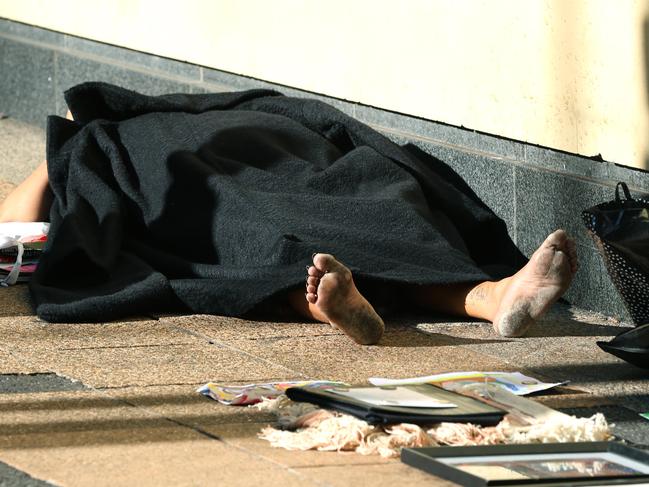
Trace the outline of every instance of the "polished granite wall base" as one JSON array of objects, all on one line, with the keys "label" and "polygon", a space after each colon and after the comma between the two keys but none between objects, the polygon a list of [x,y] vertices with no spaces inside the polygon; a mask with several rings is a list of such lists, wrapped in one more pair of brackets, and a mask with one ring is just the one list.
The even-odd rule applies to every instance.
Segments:
[{"label": "polished granite wall base", "polygon": [[466,180],[475,191],[507,224],[511,236],[528,256],[552,230],[563,227],[576,237],[581,261],[581,268],[567,297],[574,304],[624,319],[628,316],[606,273],[601,260],[581,221],[581,210],[600,202],[612,199],[616,181],[626,181],[634,192],[649,192],[649,173],[523,143],[328,97],[237,75],[128,50],[0,19],[0,111],[12,117],[43,126],[48,114],[65,114],[66,109],[62,94],[65,89],[83,81],[102,80],[149,94],[176,92],[200,93],[255,88],[272,88],[293,96],[318,98],[365,122],[400,143],[411,142],[450,165]]}]

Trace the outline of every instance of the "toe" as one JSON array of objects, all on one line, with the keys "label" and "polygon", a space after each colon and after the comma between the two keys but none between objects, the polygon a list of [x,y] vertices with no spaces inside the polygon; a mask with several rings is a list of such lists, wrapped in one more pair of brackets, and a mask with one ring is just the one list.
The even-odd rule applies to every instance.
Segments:
[{"label": "toe", "polygon": [[324,273],[330,271],[337,266],[338,263],[332,254],[316,253],[313,257],[313,262],[314,266],[319,272]]},{"label": "toe", "polygon": [[545,246],[557,247],[561,249],[565,248],[566,242],[569,241],[569,237],[563,229],[559,229],[547,236],[543,244]]},{"label": "toe", "polygon": [[308,276],[311,277],[321,278],[324,274],[325,273],[319,270],[314,266],[310,266],[307,271]]},{"label": "toe", "polygon": [[307,285],[307,294],[316,294],[317,290],[317,287],[313,285]]},{"label": "toe", "polygon": [[320,281],[320,277],[310,276],[307,279],[307,285],[309,285],[317,287]]},{"label": "toe", "polygon": [[315,303],[317,300],[317,295],[313,293],[306,293],[306,300],[311,303]]}]

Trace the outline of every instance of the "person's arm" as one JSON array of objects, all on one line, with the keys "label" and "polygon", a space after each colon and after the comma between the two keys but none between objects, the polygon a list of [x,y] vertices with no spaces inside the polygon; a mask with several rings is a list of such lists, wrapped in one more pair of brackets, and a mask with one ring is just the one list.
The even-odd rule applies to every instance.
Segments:
[{"label": "person's arm", "polygon": [[[43,162],[34,171],[34,172],[13,190],[0,205],[0,223],[13,221],[20,222],[24,222],[47,221],[53,198],[53,195],[49,187],[47,167],[47,163]],[[66,114],[66,119],[73,120],[72,113],[68,110]]]},{"label": "person's arm", "polygon": [[49,211],[52,201],[52,194],[49,186],[47,169],[47,165],[44,161],[33,173],[12,191],[0,205],[0,222],[8,222],[12,221],[23,222],[45,221],[48,219]]}]

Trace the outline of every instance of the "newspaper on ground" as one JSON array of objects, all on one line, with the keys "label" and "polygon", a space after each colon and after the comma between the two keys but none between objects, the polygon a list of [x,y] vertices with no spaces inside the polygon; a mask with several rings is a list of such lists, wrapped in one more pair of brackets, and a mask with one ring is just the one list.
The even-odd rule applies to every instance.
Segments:
[{"label": "newspaper on ground", "polygon": [[281,396],[289,387],[301,387],[330,388],[343,386],[344,387],[350,385],[342,382],[316,380],[292,381],[253,384],[239,385],[228,385],[209,382],[196,391],[225,405],[251,405],[261,402],[264,398],[271,399]]},{"label": "newspaper on ground", "polygon": [[496,384],[516,395],[525,395],[549,389],[558,386],[566,384],[568,381],[549,383],[543,382],[539,380],[525,375],[519,372],[496,372],[464,371],[438,374],[426,376],[400,379],[374,378],[369,379],[370,383],[376,386],[392,386],[423,383],[429,383],[437,385],[446,389],[455,389],[467,384],[480,382]]}]

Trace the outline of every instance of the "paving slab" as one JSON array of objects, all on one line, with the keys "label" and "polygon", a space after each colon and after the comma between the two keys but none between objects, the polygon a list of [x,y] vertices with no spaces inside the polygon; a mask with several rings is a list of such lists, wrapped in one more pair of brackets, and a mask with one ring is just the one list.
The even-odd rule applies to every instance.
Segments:
[{"label": "paving slab", "polygon": [[448,318],[435,322],[417,322],[416,327],[425,333],[440,333],[458,338],[475,339],[476,343],[464,344],[468,348],[524,367],[528,357],[535,354],[543,354],[557,342],[570,343],[577,341],[594,345],[596,340],[607,340],[624,330],[625,325],[600,314],[558,304],[531,329],[525,337],[517,338],[498,337],[489,323],[475,322],[449,322]]},{"label": "paving slab", "polygon": [[78,391],[61,391],[51,392],[0,394],[0,449],[8,448],[15,449],[41,448],[48,445],[54,448],[63,446],[113,443],[117,437],[113,435],[114,431],[131,431],[127,436],[133,442],[138,440],[138,430],[153,424],[157,429],[174,425],[169,422],[162,422],[147,412],[92,390],[80,390]]},{"label": "paving slab", "polygon": [[649,394],[649,371],[631,365],[603,351],[591,340],[579,340],[574,337],[557,337],[548,342],[542,353],[531,354],[526,359],[525,366],[529,369],[560,380],[569,380],[572,386],[604,397],[614,395]]},{"label": "paving slab", "polygon": [[23,284],[16,284],[18,285],[7,287],[0,287],[0,321],[4,321],[8,318],[15,317],[34,317],[34,312],[29,299],[29,294],[27,285]]},{"label": "paving slab", "polygon": [[245,473],[245,481],[254,484],[285,485],[315,485],[303,476],[265,460],[256,457],[192,430],[160,419],[147,421],[114,423],[109,430],[96,432],[72,431],[34,435],[33,441],[27,444],[14,440],[11,445],[0,447],[0,459],[34,476],[59,485],[72,486],[95,485],[99,486],[132,485],[236,485],[241,483]]},{"label": "paving slab", "polygon": [[313,480],[332,486],[346,487],[356,485],[370,485],[376,487],[384,486],[388,487],[397,486],[419,486],[423,485],[445,487],[458,486],[456,484],[431,475],[397,461],[394,461],[384,465],[323,466],[296,468],[296,470]]},{"label": "paving slab", "polygon": [[281,321],[276,322],[251,320],[213,315],[177,315],[175,316],[163,316],[159,318],[162,323],[172,323],[178,326],[216,341],[226,343],[232,340],[242,339],[254,339],[301,337],[329,335],[343,335],[343,333],[326,324],[320,323]]},{"label": "paving slab", "polygon": [[25,354],[34,353],[41,353],[43,349],[48,350],[84,349],[89,348],[123,348],[137,346],[195,344],[201,342],[196,337],[174,326],[148,319],[135,319],[124,322],[96,323],[48,323],[40,320],[24,319],[11,320],[7,318],[0,320],[0,335],[5,346],[12,346],[22,349]]},{"label": "paving slab", "polygon": [[272,461],[290,468],[297,467],[312,466],[335,465],[381,465],[395,461],[384,459],[377,455],[361,455],[354,452],[319,451],[312,450],[304,451],[293,451],[282,448],[273,448],[268,441],[259,438],[258,436],[264,426],[274,421],[268,421],[264,423],[225,423],[205,425],[203,429],[217,436],[227,444],[255,455]]},{"label": "paving slab", "polygon": [[0,374],[10,374],[23,373],[25,370],[25,365],[15,358],[12,354],[5,350],[0,349]]},{"label": "paving slab", "polygon": [[33,392],[67,391],[82,390],[87,388],[81,382],[77,381],[51,373],[21,374],[0,374],[0,394],[26,393]]},{"label": "paving slab", "polygon": [[312,465],[380,464],[385,461],[377,456],[364,456],[351,452],[323,452],[313,451],[299,452],[271,447],[267,441],[259,439],[258,435],[264,426],[275,424],[275,414],[261,411],[254,407],[238,406],[227,406],[198,394],[194,386],[161,386],[159,387],[134,387],[104,390],[110,396],[146,410],[154,414],[214,435],[232,447],[249,452],[257,456],[288,467]]},{"label": "paving slab", "polygon": [[35,364],[72,378],[80,380],[85,384],[94,387],[148,386],[166,384],[200,384],[210,381],[244,381],[257,382],[282,379],[296,375],[286,368],[238,351],[210,344],[206,342],[189,345],[163,345],[137,346],[122,348],[93,348],[58,350],[40,350],[36,353],[29,355],[29,359]]},{"label": "paving slab", "polygon": [[44,366],[39,366],[31,363],[23,357],[20,357],[15,351],[12,351],[12,347],[7,347],[5,348],[0,348],[0,374],[25,374],[48,373],[52,371]]},{"label": "paving slab", "polygon": [[[146,410],[157,416],[164,417],[183,424],[204,429],[208,426],[218,424],[237,424],[254,423],[258,425],[273,422],[275,418],[274,414],[263,412],[254,407],[240,406],[227,406],[196,392],[197,385],[162,385],[150,387],[132,387],[105,389],[103,392],[119,400]],[[229,384],[236,384],[236,381],[230,381]]]},{"label": "paving slab", "polygon": [[363,383],[371,376],[408,377],[433,373],[466,370],[513,370],[512,366],[500,360],[471,351],[460,346],[465,341],[441,335],[427,335],[407,327],[392,331],[388,330],[378,346],[365,346],[357,345],[345,336],[334,335],[328,336],[289,338],[271,338],[263,340],[233,340],[229,345],[237,349],[279,364],[313,379],[336,380],[353,383]]}]

